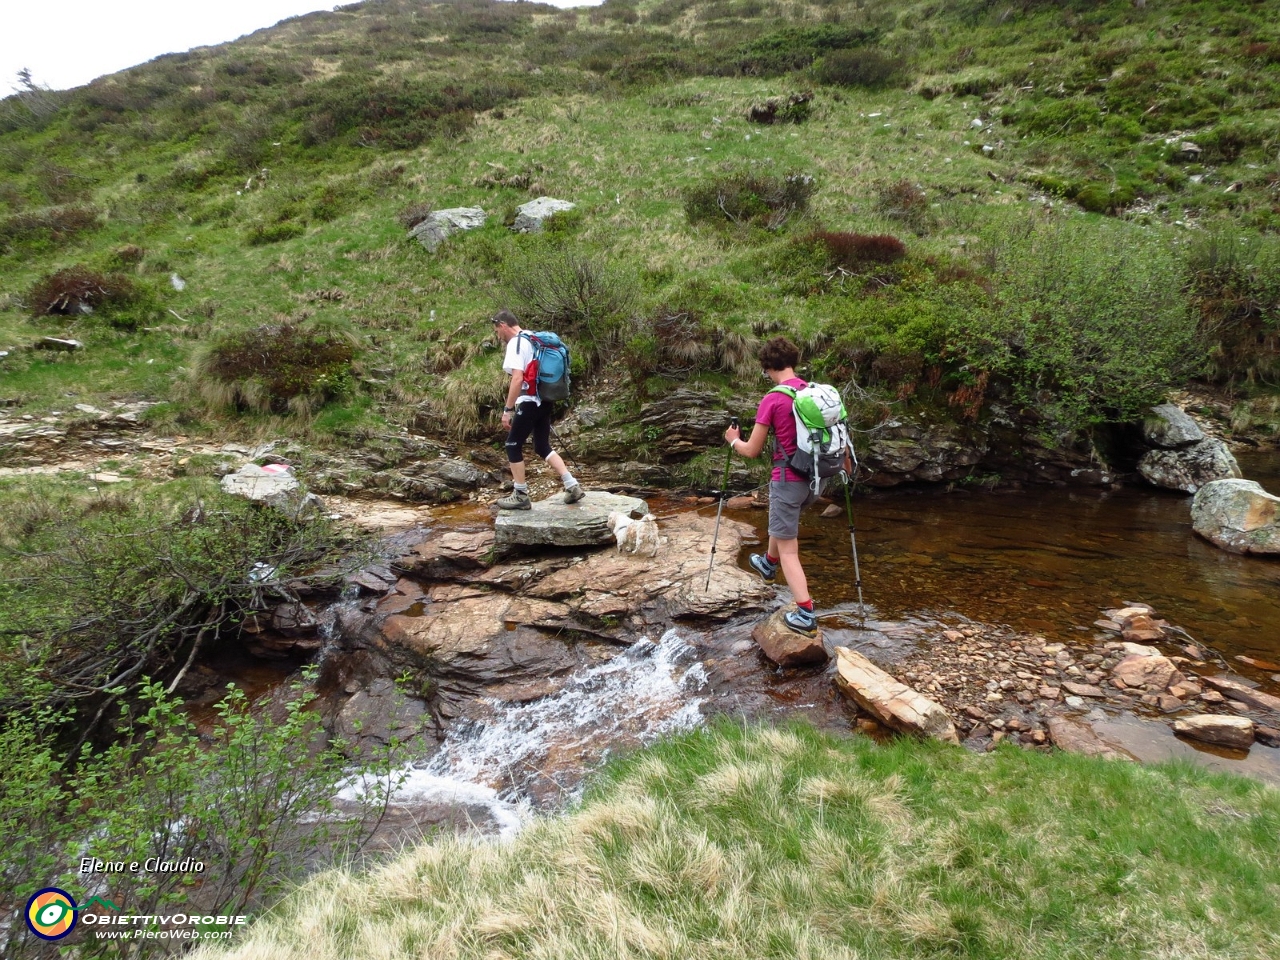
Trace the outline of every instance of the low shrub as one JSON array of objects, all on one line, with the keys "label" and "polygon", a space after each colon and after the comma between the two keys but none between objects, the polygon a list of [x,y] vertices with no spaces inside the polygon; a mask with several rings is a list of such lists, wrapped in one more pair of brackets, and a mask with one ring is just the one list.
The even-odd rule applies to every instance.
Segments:
[{"label": "low shrub", "polygon": [[281,222],[254,225],[245,235],[245,242],[250,246],[260,246],[289,240],[302,236],[305,232],[305,227],[298,223],[287,220]]},{"label": "low shrub", "polygon": [[874,48],[832,50],[824,55],[814,66],[814,74],[819,82],[832,86],[874,88],[884,87],[896,80],[903,72],[906,65],[903,59]]},{"label": "low shrub", "polygon": [[148,298],[143,290],[126,276],[117,273],[105,274],[83,266],[73,266],[45,276],[28,291],[27,300],[31,315],[35,318],[51,316],[68,316],[75,317],[99,314],[113,326],[132,329],[141,319],[138,308],[145,307]]},{"label": "low shrub", "polygon": [[873,39],[873,34],[862,29],[836,24],[823,24],[809,27],[788,26],[745,43],[723,61],[719,72],[748,76],[775,76],[808,67],[819,57],[830,51],[860,46]]},{"label": "low shrub", "polygon": [[425,221],[434,210],[434,206],[428,202],[415,202],[402,210],[398,215],[397,219],[401,226],[408,230],[412,229]]},{"label": "low shrub", "polygon": [[816,187],[814,178],[806,174],[792,173],[782,177],[744,172],[716,178],[686,190],[683,198],[686,215],[691,225],[703,222],[719,223],[750,224],[778,230],[791,216],[805,212]]},{"label": "low shrub", "polygon": [[805,240],[822,244],[826,251],[829,265],[857,272],[869,265],[893,264],[906,256],[906,248],[902,241],[890,235],[865,235],[848,232],[816,231]]},{"label": "low shrub", "polygon": [[802,123],[810,117],[813,94],[808,92],[789,95],[786,99],[771,98],[763,104],[753,105],[748,109],[747,118],[750,122],[765,125],[770,125],[778,123]]},{"label": "low shrub", "polygon": [[99,224],[96,212],[91,208],[83,206],[49,208],[45,210],[19,213],[0,220],[0,250],[6,254],[21,250],[34,251],[67,243],[79,235],[96,229]]},{"label": "low shrub", "polygon": [[1198,316],[1199,330],[1208,358],[1207,375],[1214,382],[1232,389],[1280,382],[1280,237],[1243,234],[1227,230],[1218,230],[1197,235],[1188,247],[1186,258],[1192,296]]},{"label": "low shrub", "polygon": [[354,385],[350,371],[355,348],[351,339],[332,330],[283,323],[239,331],[225,335],[212,344],[197,363],[195,374],[200,395],[213,406],[244,411],[307,414],[322,404],[350,391]]},{"label": "low shrub", "polygon": [[577,352],[592,365],[615,343],[623,324],[631,314],[637,296],[634,278],[608,258],[588,255],[551,243],[527,249],[509,261],[505,273],[510,305],[525,328],[548,328],[577,339],[573,345]]},{"label": "low shrub", "polygon": [[934,222],[926,193],[920,185],[909,180],[900,180],[882,183],[877,186],[875,205],[877,212],[889,219],[902,222],[919,235],[926,234]]}]

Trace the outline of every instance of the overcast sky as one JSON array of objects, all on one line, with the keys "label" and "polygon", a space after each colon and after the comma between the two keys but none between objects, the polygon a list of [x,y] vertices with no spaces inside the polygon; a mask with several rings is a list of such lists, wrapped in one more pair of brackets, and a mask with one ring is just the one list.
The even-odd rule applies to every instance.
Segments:
[{"label": "overcast sky", "polygon": [[[292,16],[329,8],[336,4],[304,0],[125,0],[2,0],[4,9],[0,16],[0,97],[10,94],[17,86],[16,74],[21,68],[29,68],[36,83],[58,90],[83,85],[95,78],[142,63],[160,55],[229,41]],[[589,5],[600,0],[548,0],[559,7]]]}]

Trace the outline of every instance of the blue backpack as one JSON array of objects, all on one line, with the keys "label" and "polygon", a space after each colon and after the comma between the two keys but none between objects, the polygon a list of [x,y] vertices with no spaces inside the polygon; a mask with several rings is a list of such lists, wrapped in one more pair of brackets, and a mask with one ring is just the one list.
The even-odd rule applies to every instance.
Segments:
[{"label": "blue backpack", "polygon": [[526,367],[524,374],[525,394],[537,394],[540,399],[550,401],[567,399],[570,394],[570,361],[568,348],[555,333],[547,331],[533,333],[521,332],[519,336],[528,340],[534,351],[534,357]]}]

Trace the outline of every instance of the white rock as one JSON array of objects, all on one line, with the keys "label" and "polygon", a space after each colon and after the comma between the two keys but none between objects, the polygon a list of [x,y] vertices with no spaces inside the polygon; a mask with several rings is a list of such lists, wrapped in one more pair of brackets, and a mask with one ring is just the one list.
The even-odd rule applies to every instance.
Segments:
[{"label": "white rock", "polygon": [[451,208],[434,211],[423,221],[411,229],[409,235],[417,240],[429,251],[434,252],[442,242],[454,233],[483,227],[488,215],[480,208]]},{"label": "white rock", "polygon": [[528,202],[517,207],[517,216],[512,228],[515,232],[541,232],[544,220],[557,213],[564,212],[574,209],[576,204],[566,201],[544,196]]},{"label": "white rock", "polygon": [[1218,546],[1233,553],[1271,555],[1280,554],[1280,499],[1266,491],[1256,482],[1242,479],[1224,479],[1207,483],[1197,493],[1192,503],[1191,516],[1194,532]]}]

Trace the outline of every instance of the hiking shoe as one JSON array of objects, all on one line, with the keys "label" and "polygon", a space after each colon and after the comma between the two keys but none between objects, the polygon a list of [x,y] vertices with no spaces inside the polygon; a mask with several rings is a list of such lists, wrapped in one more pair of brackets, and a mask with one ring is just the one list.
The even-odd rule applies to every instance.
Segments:
[{"label": "hiking shoe", "polygon": [[496,501],[496,506],[502,510],[531,510],[531,500],[528,492],[515,490],[509,496]]},{"label": "hiking shoe", "polygon": [[749,564],[762,578],[766,584],[774,584],[778,568],[778,564],[770,563],[766,556],[762,554],[751,554],[749,558]]},{"label": "hiking shoe", "polygon": [[576,483],[565,488],[563,500],[564,504],[573,504],[583,499],[585,495],[585,491],[580,483]]},{"label": "hiking shoe", "polygon": [[783,619],[787,627],[794,631],[807,636],[815,636],[817,631],[817,622],[816,615],[812,612],[798,607],[784,614]]}]

